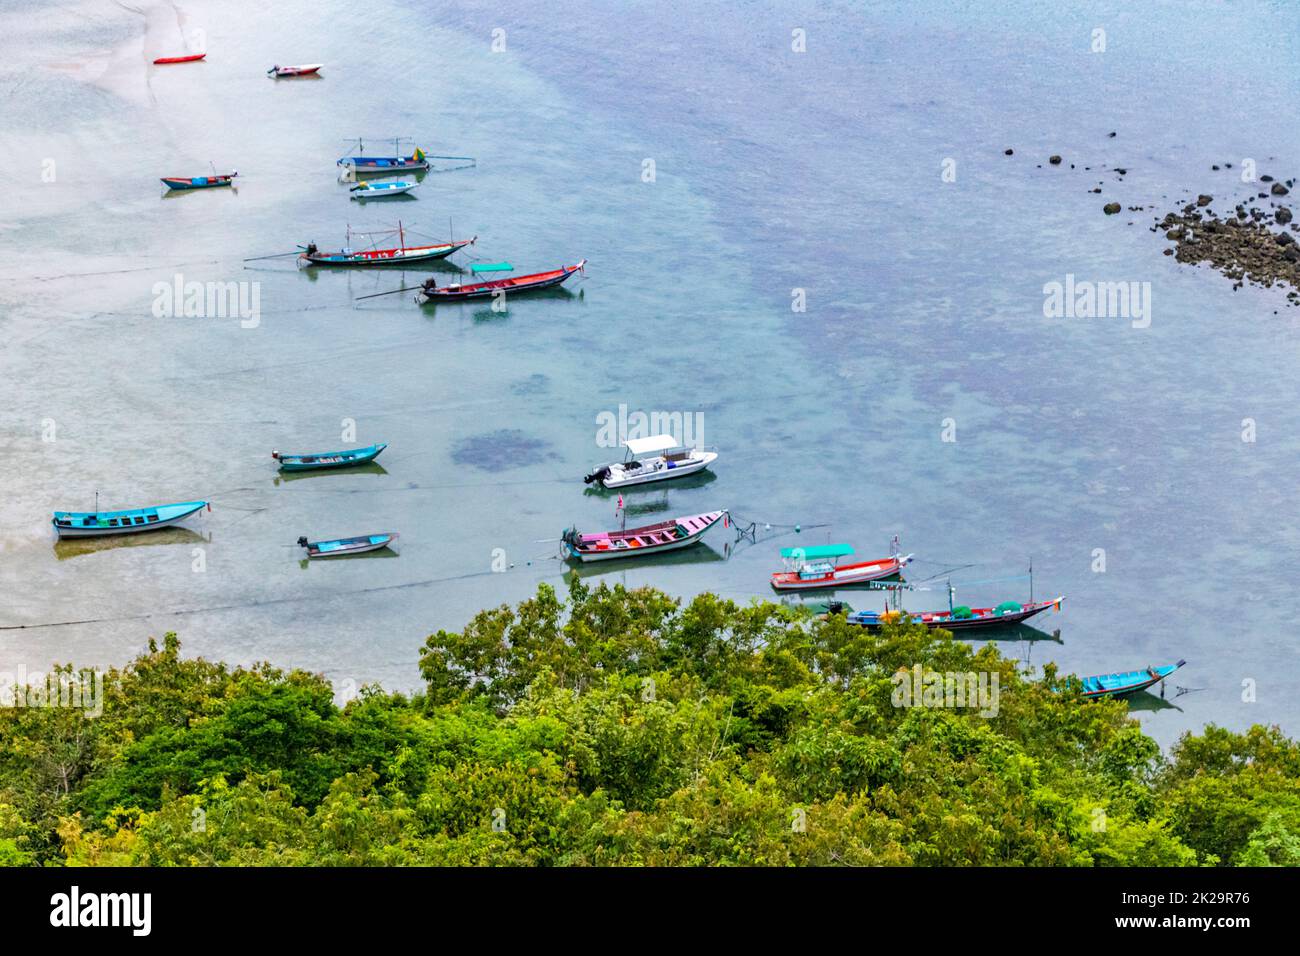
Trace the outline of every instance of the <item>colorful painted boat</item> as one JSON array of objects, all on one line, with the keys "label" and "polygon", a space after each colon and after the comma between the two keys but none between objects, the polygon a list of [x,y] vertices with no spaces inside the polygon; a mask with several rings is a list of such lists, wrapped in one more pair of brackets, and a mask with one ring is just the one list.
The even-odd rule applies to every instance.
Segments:
[{"label": "colorful painted boat", "polygon": [[718,458],[717,452],[684,446],[671,435],[664,434],[642,438],[629,439],[623,443],[627,449],[625,460],[597,466],[583,481],[588,484],[597,482],[610,489],[686,476],[704,470]]},{"label": "colorful painted boat", "polygon": [[962,631],[990,627],[1003,627],[1022,622],[1050,608],[1059,611],[1064,595],[1051,600],[1021,604],[1010,600],[991,608],[973,608],[961,606],[943,612],[857,611],[847,616],[848,623],[878,629],[882,624],[907,614],[913,622],[923,624],[931,628],[940,628],[951,631]]},{"label": "colorful painted boat", "polygon": [[[588,260],[584,259],[572,266],[562,267],[551,271],[504,279],[479,282],[467,284],[453,283],[439,287],[433,277],[422,284],[422,294],[428,301],[455,300],[492,296],[498,293],[515,294],[521,292],[538,290],[560,285],[575,273],[583,269]],[[497,271],[509,271],[514,268],[508,263],[474,264],[470,270],[476,275]]]},{"label": "colorful painted boat", "polygon": [[[397,265],[442,259],[461,249],[474,244],[477,238],[422,246],[406,246],[404,229],[399,221],[398,230],[366,234],[352,233],[349,226],[347,237],[348,246],[340,251],[326,252],[320,251],[314,243],[298,247],[304,250],[300,258],[312,265],[335,266],[378,266]],[[399,246],[395,248],[373,248],[357,251],[349,247],[353,236],[369,235],[390,236],[396,234],[399,238]]]},{"label": "colorful painted boat", "polygon": [[1174,664],[1104,675],[1087,676],[1081,679],[1083,696],[1090,699],[1096,698],[1121,697],[1142,691],[1161,681],[1185,665],[1186,661],[1181,659]]},{"label": "colorful painted boat", "polygon": [[390,198],[406,194],[419,184],[415,182],[399,181],[392,181],[380,183],[359,183],[351,188],[351,198],[363,200]]},{"label": "colorful painted boat", "polygon": [[373,461],[388,445],[381,443],[362,448],[311,454],[292,455],[273,451],[271,456],[280,463],[281,470],[292,472],[355,466]]},{"label": "colorful painted boat", "polygon": [[892,554],[888,557],[873,561],[843,565],[837,564],[840,558],[854,555],[854,550],[848,543],[796,548],[783,548],[780,553],[785,565],[785,570],[771,574],[771,586],[778,591],[796,591],[848,587],[895,576],[912,560],[912,555]]},{"label": "colorful painted boat", "polygon": [[198,177],[162,177],[161,181],[170,189],[177,190],[185,190],[231,186],[234,178],[239,174],[236,169],[229,175],[217,175]]},{"label": "colorful painted boat", "polygon": [[360,554],[388,547],[400,535],[394,531],[373,534],[341,539],[311,542],[304,536],[299,537],[297,544],[306,550],[309,558],[318,558],[337,557]]},{"label": "colorful painted boat", "polygon": [[318,73],[324,64],[307,64],[309,65],[289,66],[273,66],[267,73],[276,78],[314,75]]},{"label": "colorful painted boat", "polygon": [[171,64],[199,61],[205,59],[206,53],[199,53],[180,56],[158,58],[153,61],[154,65]]},{"label": "colorful painted boat", "polygon": [[565,529],[561,541],[567,557],[588,562],[640,556],[688,547],[700,541],[704,534],[720,520],[726,525],[727,512],[723,510],[678,518],[638,528],[588,534],[582,534],[574,528]]},{"label": "colorful painted boat", "polygon": [[171,526],[206,507],[210,510],[210,504],[205,501],[192,501],[119,511],[85,513],[79,512],[54,512],[52,522],[58,537],[84,537],[135,533],[154,530]]},{"label": "colorful painted boat", "polygon": [[[372,156],[358,155],[342,157],[335,164],[342,167],[353,175],[379,174],[429,169],[431,165],[422,149],[416,147],[410,156]],[[393,139],[394,149],[399,149],[402,139]],[[364,154],[364,142],[357,140],[358,149]]]}]

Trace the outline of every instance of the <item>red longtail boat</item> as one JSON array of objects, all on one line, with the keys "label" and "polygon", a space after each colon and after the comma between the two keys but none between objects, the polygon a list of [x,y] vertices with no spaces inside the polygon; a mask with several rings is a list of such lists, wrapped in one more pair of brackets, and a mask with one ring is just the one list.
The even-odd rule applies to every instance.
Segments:
[{"label": "red longtail boat", "polygon": [[205,59],[206,53],[188,55],[172,57],[159,57],[152,62],[156,65],[199,61]]},{"label": "red longtail boat", "polygon": [[[500,293],[508,294],[542,289],[560,285],[576,272],[582,270],[588,260],[584,259],[572,266],[563,266],[555,270],[505,279],[476,282],[466,284],[454,283],[439,287],[433,277],[422,284],[422,294],[428,301],[453,300],[487,297]],[[473,264],[470,271],[476,276],[483,273],[514,270],[509,263]]]}]

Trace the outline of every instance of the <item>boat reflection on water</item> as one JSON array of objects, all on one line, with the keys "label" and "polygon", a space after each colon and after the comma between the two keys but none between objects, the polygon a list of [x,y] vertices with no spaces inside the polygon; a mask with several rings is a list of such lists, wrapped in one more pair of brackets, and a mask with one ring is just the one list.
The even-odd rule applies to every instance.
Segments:
[{"label": "boat reflection on water", "polygon": [[151,531],[147,534],[130,534],[58,539],[53,545],[56,558],[60,561],[79,556],[121,548],[150,546],[207,544],[212,542],[211,531],[205,534],[183,527],[170,527]]},{"label": "boat reflection on water", "polygon": [[276,487],[283,482],[288,482],[330,476],[363,475],[385,475],[389,474],[385,468],[375,460],[366,464],[341,468],[321,469],[296,472],[278,472],[272,480]]},{"label": "boat reflection on water", "polygon": [[571,575],[578,579],[585,579],[624,572],[720,563],[726,560],[726,556],[715,550],[706,543],[698,543],[693,547],[613,561],[588,563],[569,563],[566,579]]}]

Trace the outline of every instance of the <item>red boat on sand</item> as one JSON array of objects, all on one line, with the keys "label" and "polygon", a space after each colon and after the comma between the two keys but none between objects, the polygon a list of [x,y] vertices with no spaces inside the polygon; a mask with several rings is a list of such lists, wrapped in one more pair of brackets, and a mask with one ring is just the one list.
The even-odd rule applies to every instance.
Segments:
[{"label": "red boat on sand", "polygon": [[159,57],[152,62],[156,65],[161,64],[170,64],[199,61],[205,59],[206,53],[188,55],[172,57]]}]

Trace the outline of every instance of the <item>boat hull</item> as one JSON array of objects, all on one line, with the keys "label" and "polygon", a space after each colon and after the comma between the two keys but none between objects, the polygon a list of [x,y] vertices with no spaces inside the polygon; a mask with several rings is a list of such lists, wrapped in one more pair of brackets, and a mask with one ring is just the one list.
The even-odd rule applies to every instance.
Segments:
[{"label": "boat hull", "polygon": [[200,61],[205,58],[206,53],[188,55],[173,57],[165,57],[157,58],[152,62],[156,65],[162,65]]},{"label": "boat hull", "polygon": [[315,75],[322,68],[323,64],[273,68],[269,73],[275,78],[284,78]]},{"label": "boat hull", "polygon": [[361,554],[386,548],[401,535],[395,532],[360,536],[347,539],[338,539],[331,541],[309,542],[305,547],[308,557],[314,559],[321,559]]},{"label": "boat hull", "polygon": [[213,177],[162,177],[161,181],[170,189],[177,190],[185,190],[211,188],[228,187],[233,185],[233,176],[217,176]]},{"label": "boat hull", "polygon": [[[59,538],[79,538],[137,534],[174,526],[208,505],[201,501],[152,508],[100,513],[72,513],[56,512],[52,524]],[[94,517],[95,524],[85,524],[85,519]],[[151,515],[157,518],[152,521],[148,520]],[[60,521],[72,521],[65,525]]]},{"label": "boat hull", "polygon": [[387,199],[408,194],[417,184],[413,183],[381,187],[360,188],[354,187],[351,193],[351,199],[365,201],[379,199]]},{"label": "boat hull", "polygon": [[425,285],[422,293],[427,301],[451,301],[490,297],[500,293],[508,295],[554,287],[562,284],[585,265],[585,260],[574,266],[518,278],[470,284],[439,287]]},{"label": "boat hull", "polygon": [[890,558],[840,567],[827,574],[815,577],[801,578],[798,572],[775,572],[771,578],[771,586],[778,591],[796,591],[833,589],[863,584],[897,575],[911,559],[910,555],[900,558]]},{"label": "boat hull", "polygon": [[[1000,628],[1021,623],[1053,607],[1059,607],[1064,598],[1059,597],[1051,601],[1038,602],[1022,606],[1019,611],[997,614],[995,609],[984,608],[976,610],[971,618],[953,618],[949,612],[926,612],[908,615],[913,622],[923,624],[932,629],[941,629],[953,632]],[[849,623],[876,630],[885,623],[879,613],[863,611],[850,615],[847,619]]]},{"label": "boat hull", "polygon": [[365,448],[335,452],[298,455],[272,454],[279,462],[280,470],[288,472],[299,472],[351,467],[371,462],[387,448],[386,443]]},{"label": "boat hull", "polygon": [[607,479],[602,479],[601,484],[610,490],[684,477],[707,469],[717,459],[717,453],[707,452],[697,459],[684,464],[677,464],[654,471],[641,473],[630,476],[623,476],[613,473]]},{"label": "boat hull", "polygon": [[1145,690],[1162,681],[1186,664],[1185,660],[1179,660],[1176,664],[1141,670],[1105,675],[1096,675],[1082,678],[1083,696],[1088,699],[1115,698],[1125,697]]},{"label": "boat hull", "polygon": [[431,164],[427,161],[417,161],[409,159],[385,158],[363,160],[358,158],[338,160],[337,165],[346,168],[355,176],[392,174],[393,173],[427,171]]},{"label": "boat hull", "polygon": [[346,254],[341,252],[306,254],[300,257],[317,266],[359,267],[394,266],[443,259],[471,244],[474,240],[467,240],[452,243],[426,247],[418,247],[402,249],[370,250],[358,253]]},{"label": "boat hull", "polygon": [[727,512],[719,511],[676,519],[658,524],[630,530],[580,536],[574,529],[567,530],[561,538],[567,557],[586,563],[640,557],[684,548],[699,543],[705,533],[726,516]]}]

